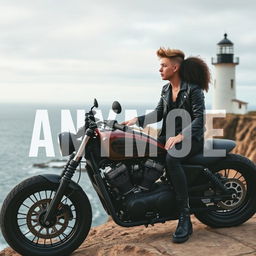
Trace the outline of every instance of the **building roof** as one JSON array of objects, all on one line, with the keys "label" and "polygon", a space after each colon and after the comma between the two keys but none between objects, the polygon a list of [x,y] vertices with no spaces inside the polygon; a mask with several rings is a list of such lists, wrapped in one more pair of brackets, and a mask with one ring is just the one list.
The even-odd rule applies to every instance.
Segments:
[{"label": "building roof", "polygon": [[219,45],[233,45],[233,44],[228,38],[227,40],[227,35],[225,32],[224,36],[224,40],[223,38],[218,44]]},{"label": "building roof", "polygon": [[247,102],[246,102],[236,99],[232,99],[232,102],[236,102],[241,104],[245,104],[245,105],[249,103]]}]

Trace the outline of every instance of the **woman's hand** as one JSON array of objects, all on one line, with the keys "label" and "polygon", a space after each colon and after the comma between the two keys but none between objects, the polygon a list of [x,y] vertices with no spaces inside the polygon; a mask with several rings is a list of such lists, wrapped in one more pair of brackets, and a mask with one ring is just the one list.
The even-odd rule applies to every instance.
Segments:
[{"label": "woman's hand", "polygon": [[177,143],[181,142],[184,138],[185,137],[181,134],[178,134],[178,135],[174,137],[170,137],[166,142],[165,147],[166,150],[170,149]]},{"label": "woman's hand", "polygon": [[139,118],[135,117],[133,119],[126,121],[125,121],[120,124],[130,126],[135,124],[136,122],[137,124],[138,119]]}]

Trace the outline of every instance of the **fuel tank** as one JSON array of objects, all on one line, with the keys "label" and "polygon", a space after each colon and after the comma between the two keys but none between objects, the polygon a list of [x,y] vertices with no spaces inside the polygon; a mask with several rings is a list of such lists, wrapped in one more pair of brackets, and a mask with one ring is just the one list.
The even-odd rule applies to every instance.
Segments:
[{"label": "fuel tank", "polygon": [[154,138],[144,133],[135,131],[131,132],[125,132],[118,130],[113,131],[100,131],[99,133],[101,144],[101,157],[108,157],[112,160],[123,160],[129,158],[156,157],[160,155],[166,153],[163,145]]}]

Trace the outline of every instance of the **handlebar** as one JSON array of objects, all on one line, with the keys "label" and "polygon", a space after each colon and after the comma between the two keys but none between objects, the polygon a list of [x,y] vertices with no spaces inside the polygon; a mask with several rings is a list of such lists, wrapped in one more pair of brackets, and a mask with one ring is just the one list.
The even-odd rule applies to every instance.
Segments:
[{"label": "handlebar", "polygon": [[125,132],[126,131],[130,128],[129,127],[121,124],[118,124],[116,121],[113,126],[114,126],[114,128]]},{"label": "handlebar", "polygon": [[124,132],[132,131],[132,129],[128,126],[120,124],[115,120],[106,120],[104,121],[109,127],[120,130]]}]

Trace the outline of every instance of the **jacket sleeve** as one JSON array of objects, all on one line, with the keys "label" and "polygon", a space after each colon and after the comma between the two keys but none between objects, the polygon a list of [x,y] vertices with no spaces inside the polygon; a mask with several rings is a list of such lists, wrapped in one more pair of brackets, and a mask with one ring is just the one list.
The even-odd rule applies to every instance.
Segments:
[{"label": "jacket sleeve", "polygon": [[204,95],[203,91],[200,87],[196,86],[198,87],[191,88],[191,96],[190,101],[191,111],[191,115],[192,121],[189,126],[188,126],[182,130],[181,134],[185,137],[189,137],[191,135],[193,139],[199,140],[201,139],[204,133],[204,116],[205,106]]},{"label": "jacket sleeve", "polygon": [[161,93],[161,97],[155,109],[151,112],[146,115],[139,116],[138,119],[138,124],[139,126],[144,128],[147,124],[155,123],[161,121],[163,117],[163,107],[164,109],[162,95]]}]

